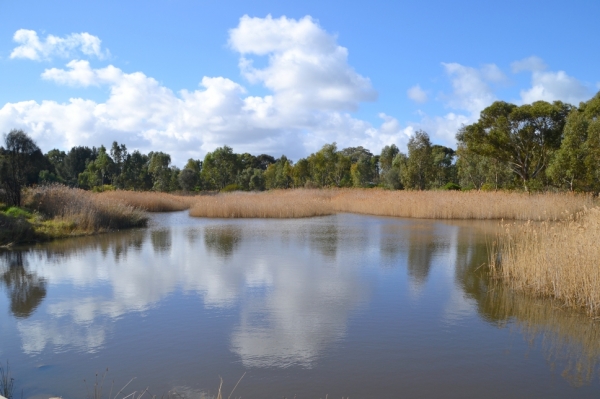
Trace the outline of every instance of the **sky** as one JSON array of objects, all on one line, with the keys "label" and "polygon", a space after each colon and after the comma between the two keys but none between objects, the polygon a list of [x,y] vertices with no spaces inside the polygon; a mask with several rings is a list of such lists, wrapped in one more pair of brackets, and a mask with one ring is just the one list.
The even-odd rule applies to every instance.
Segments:
[{"label": "sky", "polygon": [[236,152],[265,153],[278,157],[283,154],[295,161],[320,149],[324,144],[336,142],[339,148],[361,145],[378,154],[385,145],[396,144],[402,151],[416,130],[425,130],[434,143],[456,148],[455,135],[461,125],[476,122],[482,109],[499,100],[520,104],[559,100],[577,105],[600,91],[600,48],[597,30],[598,1],[515,1],[493,2],[471,1],[314,1],[290,2],[261,0],[63,1],[0,0],[0,134],[23,128],[45,152],[55,148],[67,151],[75,145],[110,146],[114,140],[126,144],[129,150],[169,152],[175,165],[183,166],[188,158],[202,159],[206,153],[227,144]]}]

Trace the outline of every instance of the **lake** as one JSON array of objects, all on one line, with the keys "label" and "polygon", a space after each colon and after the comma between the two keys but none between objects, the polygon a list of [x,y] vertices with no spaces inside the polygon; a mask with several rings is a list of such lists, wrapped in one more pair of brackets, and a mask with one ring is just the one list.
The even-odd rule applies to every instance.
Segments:
[{"label": "lake", "polygon": [[399,398],[463,398],[467,397],[506,398],[599,398],[600,324],[549,301],[516,295],[485,276],[486,248],[493,239],[497,222],[448,222],[375,217],[345,214],[297,220],[231,220],[190,218],[186,212],[153,215],[150,228],[52,242],[0,254],[0,362],[9,361],[18,399],[51,397],[84,398],[92,392],[96,374],[109,370],[102,388],[106,399],[114,379],[113,394],[135,377],[123,392],[144,391],[159,397],[171,391],[192,399],[216,394],[221,376],[226,396],[245,373],[232,397],[255,398]]}]

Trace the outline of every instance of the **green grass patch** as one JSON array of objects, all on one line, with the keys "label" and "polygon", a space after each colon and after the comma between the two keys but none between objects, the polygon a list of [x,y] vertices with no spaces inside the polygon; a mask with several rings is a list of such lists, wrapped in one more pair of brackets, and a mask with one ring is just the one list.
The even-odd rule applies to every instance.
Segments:
[{"label": "green grass patch", "polygon": [[8,216],[17,218],[20,217],[27,219],[29,219],[33,217],[32,213],[22,208],[16,207],[12,206],[14,207],[10,207],[3,211]]}]

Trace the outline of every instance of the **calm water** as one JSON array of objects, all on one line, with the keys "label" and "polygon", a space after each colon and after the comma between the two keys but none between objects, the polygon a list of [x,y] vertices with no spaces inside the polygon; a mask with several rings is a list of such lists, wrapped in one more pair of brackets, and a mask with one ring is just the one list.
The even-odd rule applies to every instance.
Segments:
[{"label": "calm water", "polygon": [[227,395],[242,373],[248,372],[234,394],[246,398],[316,398],[349,396],[353,398],[414,398],[599,397],[600,328],[589,319],[561,310],[550,302],[520,297],[490,283],[479,266],[486,261],[486,236],[493,234],[494,224],[441,222],[346,215],[297,220],[210,220],[189,218],[186,213],[156,214],[151,228],[78,239],[65,240],[0,255],[0,361],[9,361],[19,394],[22,388],[25,398],[55,396],[84,398],[96,372],[110,368],[105,384],[105,397],[113,380],[118,389],[136,376],[125,392],[149,388],[151,394],[161,395],[173,389],[191,399],[215,393],[221,375]]}]

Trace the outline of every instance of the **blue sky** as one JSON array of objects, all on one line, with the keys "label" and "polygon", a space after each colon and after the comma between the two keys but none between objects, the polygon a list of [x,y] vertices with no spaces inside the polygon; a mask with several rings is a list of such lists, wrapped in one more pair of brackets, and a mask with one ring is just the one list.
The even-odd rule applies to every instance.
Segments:
[{"label": "blue sky", "polygon": [[555,2],[511,1],[497,2],[465,1],[392,2],[388,1],[313,1],[293,2],[271,1],[25,1],[0,1],[0,133],[18,127],[30,133],[45,152],[53,148],[68,149],[74,145],[110,145],[113,139],[126,144],[131,149],[168,151],[180,167],[188,157],[200,158],[218,146],[229,144],[237,152],[267,153],[278,156],[284,153],[295,160],[320,148],[325,143],[336,141],[339,147],[362,145],[378,153],[383,145],[395,143],[403,148],[415,129],[427,130],[434,142],[454,147],[454,135],[461,124],[475,122],[481,109],[498,99],[521,104],[538,100],[577,102],[588,99],[600,89],[600,57],[596,19],[600,12],[600,2],[588,1]]}]

